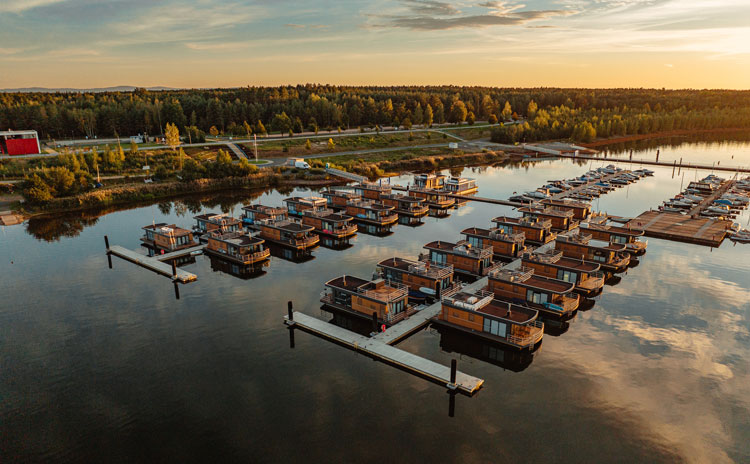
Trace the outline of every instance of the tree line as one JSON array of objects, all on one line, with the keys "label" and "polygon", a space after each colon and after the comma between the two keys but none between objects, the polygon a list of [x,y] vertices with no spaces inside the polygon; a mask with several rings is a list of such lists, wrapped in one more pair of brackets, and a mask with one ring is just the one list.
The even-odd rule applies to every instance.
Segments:
[{"label": "tree line", "polygon": [[[584,122],[588,121],[597,133],[621,131],[621,123],[615,116],[620,115],[628,134],[637,120],[638,131],[647,129],[650,124],[681,124],[685,115],[740,110],[750,107],[750,92],[722,90],[608,89],[503,88],[443,86],[357,87],[307,84],[294,86],[152,91],[138,88],[131,92],[71,93],[0,93],[0,126],[4,129],[34,129],[45,139],[128,136],[138,134],[162,135],[168,123],[176,125],[184,136],[202,141],[206,133],[245,136],[358,127],[392,126],[408,128],[436,124],[481,121],[494,122],[525,118],[530,125],[522,131],[561,133],[563,137],[588,138],[593,132]],[[551,127],[556,122],[565,128]]]}]

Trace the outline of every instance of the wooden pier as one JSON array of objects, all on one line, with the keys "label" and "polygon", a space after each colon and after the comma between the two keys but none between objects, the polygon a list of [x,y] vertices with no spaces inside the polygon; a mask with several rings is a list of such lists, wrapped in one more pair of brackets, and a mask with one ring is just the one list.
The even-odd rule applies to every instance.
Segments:
[{"label": "wooden pier", "polygon": [[732,188],[736,184],[736,180],[729,180],[724,182],[721,186],[708,196],[696,206],[688,212],[688,216],[694,218],[698,218],[701,212],[711,205],[714,201],[718,199],[725,193]]},{"label": "wooden pier", "polygon": [[108,248],[107,253],[121,258],[143,267],[152,271],[170,278],[176,282],[185,283],[195,281],[198,276],[180,269],[175,266],[171,266],[163,261],[165,261],[189,255],[194,251],[203,250],[203,245],[182,250],[154,257],[145,256],[135,251],[119,246],[115,245]]},{"label": "wooden pier", "polygon": [[[523,203],[476,196],[472,195],[464,195],[440,191],[439,194],[446,197],[463,200],[474,201],[497,205],[517,207],[529,206]],[[395,191],[409,192],[409,190],[405,187],[397,185],[392,185],[391,189]]]},{"label": "wooden pier", "polygon": [[644,230],[646,236],[707,246],[718,247],[727,236],[731,221],[700,217],[694,218],[678,213],[654,211],[647,211],[627,223],[626,227]]},{"label": "wooden pier", "polygon": [[599,161],[611,163],[626,163],[638,165],[648,165],[670,167],[680,169],[693,169],[717,171],[750,173],[750,169],[739,167],[712,165],[707,165],[696,163],[680,163],[676,161],[669,162],[665,162],[637,159],[606,158],[586,155],[560,154],[559,157],[564,158]]}]

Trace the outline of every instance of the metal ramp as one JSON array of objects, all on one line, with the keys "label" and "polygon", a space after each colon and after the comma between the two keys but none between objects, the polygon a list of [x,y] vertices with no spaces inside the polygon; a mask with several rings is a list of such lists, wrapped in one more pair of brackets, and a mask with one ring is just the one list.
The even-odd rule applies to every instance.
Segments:
[{"label": "metal ramp", "polygon": [[368,180],[366,177],[358,175],[344,171],[332,168],[326,168],[326,172],[331,175],[339,177],[358,182],[365,182]]}]

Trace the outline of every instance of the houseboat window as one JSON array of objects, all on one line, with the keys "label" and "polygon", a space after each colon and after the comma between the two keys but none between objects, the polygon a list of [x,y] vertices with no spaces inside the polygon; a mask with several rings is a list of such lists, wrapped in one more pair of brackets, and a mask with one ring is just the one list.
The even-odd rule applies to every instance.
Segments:
[{"label": "houseboat window", "polygon": [[470,313],[468,315],[468,320],[473,322],[474,320],[474,315]]},{"label": "houseboat window", "polygon": [[511,234],[513,229],[512,230],[512,226],[506,225],[499,225],[498,228],[501,231],[506,234]]},{"label": "houseboat window", "polygon": [[148,230],[147,229],[146,234],[147,239],[152,240],[154,239],[154,235],[152,231]]},{"label": "houseboat window", "polygon": [[442,289],[445,289],[449,287],[451,283],[450,278],[444,278],[442,281]]},{"label": "houseboat window", "polygon": [[444,253],[438,253],[433,250],[430,254],[430,259],[433,263],[440,264],[446,264],[447,261],[446,256]]},{"label": "houseboat window", "polygon": [[491,262],[490,258],[488,257],[482,260],[483,265],[485,268],[490,266]]},{"label": "houseboat window", "polygon": [[565,281],[571,283],[576,283],[577,281],[577,273],[560,269],[560,270],[557,271],[557,279]]},{"label": "houseboat window", "polygon": [[489,318],[485,318],[483,328],[484,331],[501,337],[506,337],[506,324]]},{"label": "houseboat window", "polygon": [[611,235],[611,240],[613,243],[622,244],[626,244],[627,242],[627,238],[624,236],[614,235],[612,237]]},{"label": "houseboat window", "polygon": [[393,314],[398,314],[404,311],[404,302],[405,301],[401,300],[391,303],[391,310]]},{"label": "houseboat window", "polygon": [[473,247],[478,248],[482,248],[483,246],[482,244],[483,242],[482,238],[473,236],[468,236],[468,243]]},{"label": "houseboat window", "polygon": [[538,304],[543,304],[548,302],[548,294],[539,292],[529,289],[527,292],[527,301]]},{"label": "houseboat window", "polygon": [[602,262],[602,263],[606,262],[606,256],[596,255],[594,256],[593,257],[593,261],[598,262]]}]

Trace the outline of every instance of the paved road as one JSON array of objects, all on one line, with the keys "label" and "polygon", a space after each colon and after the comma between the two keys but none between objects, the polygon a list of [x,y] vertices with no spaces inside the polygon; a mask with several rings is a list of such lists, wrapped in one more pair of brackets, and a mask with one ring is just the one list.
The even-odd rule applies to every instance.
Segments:
[{"label": "paved road", "polygon": [[[311,159],[333,157],[351,155],[370,154],[375,153],[401,151],[400,150],[430,148],[448,148],[448,143],[441,143],[439,144],[418,145],[412,146],[405,146],[370,149],[318,154],[304,156],[305,159]],[[259,167],[269,167],[282,165],[286,162],[286,158],[271,159],[272,163],[263,165],[259,165]]]}]

